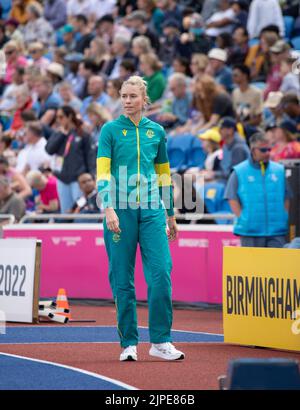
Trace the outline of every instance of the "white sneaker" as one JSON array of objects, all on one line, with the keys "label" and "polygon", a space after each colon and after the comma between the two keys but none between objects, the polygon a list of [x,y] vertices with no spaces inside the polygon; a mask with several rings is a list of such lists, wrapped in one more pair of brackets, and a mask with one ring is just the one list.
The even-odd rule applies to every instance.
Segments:
[{"label": "white sneaker", "polygon": [[185,358],[185,354],[181,351],[177,350],[173,344],[169,342],[165,343],[157,344],[152,344],[149,353],[152,356],[158,357],[167,360],[182,360]]},{"label": "white sneaker", "polygon": [[135,345],[133,346],[129,346],[125,348],[124,349],[120,356],[120,361],[137,361],[137,349]]}]

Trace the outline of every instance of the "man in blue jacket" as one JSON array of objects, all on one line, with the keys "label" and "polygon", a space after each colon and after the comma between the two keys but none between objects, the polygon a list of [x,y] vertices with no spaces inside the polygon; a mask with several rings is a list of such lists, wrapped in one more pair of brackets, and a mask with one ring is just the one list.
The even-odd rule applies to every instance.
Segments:
[{"label": "man in blue jacket", "polygon": [[269,160],[271,147],[267,138],[263,133],[258,132],[253,135],[250,140],[251,157],[234,167],[226,188],[225,194],[225,198],[229,200],[230,205],[236,217],[234,225],[234,234],[241,236],[241,246],[262,247],[283,247],[288,228],[288,215],[289,201],[291,194],[288,188],[285,177],[285,171],[283,165]]}]

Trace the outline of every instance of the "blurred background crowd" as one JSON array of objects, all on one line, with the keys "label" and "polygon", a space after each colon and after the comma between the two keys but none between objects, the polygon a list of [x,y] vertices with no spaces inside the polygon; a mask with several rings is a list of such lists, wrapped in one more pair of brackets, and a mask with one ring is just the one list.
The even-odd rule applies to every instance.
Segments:
[{"label": "blurred background crowd", "polygon": [[[223,195],[232,168],[250,157],[249,142],[254,133],[263,132],[271,148],[269,157],[275,162],[300,158],[300,58],[300,6],[298,0],[48,0],[41,1],[22,0],[0,0],[0,46],[6,56],[0,62],[0,214],[13,214],[19,220],[27,213],[99,213],[96,198],[95,166],[99,133],[104,123],[121,115],[120,90],[123,81],[133,74],[141,75],[146,80],[151,103],[145,114],[165,127],[168,138],[168,151],[172,170],[183,174],[200,175],[208,184],[214,184],[214,194],[221,192],[218,211],[231,211]],[[205,212],[216,212],[216,206],[209,198],[210,192],[207,188],[208,200],[205,204]],[[175,199],[183,193],[175,185]],[[185,213],[184,205],[176,212]]]}]

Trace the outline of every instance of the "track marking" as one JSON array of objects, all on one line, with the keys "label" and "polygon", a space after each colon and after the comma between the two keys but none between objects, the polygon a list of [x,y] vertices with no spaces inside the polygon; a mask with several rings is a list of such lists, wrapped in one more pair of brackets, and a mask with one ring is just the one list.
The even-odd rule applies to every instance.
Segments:
[{"label": "track marking", "polygon": [[3,353],[1,351],[0,355],[16,358],[39,363],[46,364],[63,368],[70,370],[90,376],[107,382],[111,383],[128,390],[139,390],[139,389],[135,387],[122,382],[118,380],[107,377],[93,372],[91,372],[74,367],[57,363],[54,362],[37,359],[31,358],[25,356],[5,353]]}]

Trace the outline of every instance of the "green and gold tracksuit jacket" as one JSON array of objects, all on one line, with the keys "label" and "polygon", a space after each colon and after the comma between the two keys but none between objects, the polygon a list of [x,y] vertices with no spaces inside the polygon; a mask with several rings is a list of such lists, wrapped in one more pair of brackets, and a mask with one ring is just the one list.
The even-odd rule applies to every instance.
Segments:
[{"label": "green and gold tracksuit jacket", "polygon": [[170,173],[170,167],[166,147],[166,138],[164,130],[160,125],[144,117],[136,124],[128,117],[122,115],[117,119],[107,123],[102,127],[99,140],[97,160],[97,186],[104,208],[111,207],[118,209],[125,209],[129,207],[135,209],[139,207],[143,208],[158,209],[163,207],[161,198],[169,216],[174,215],[173,206],[173,197]]}]

